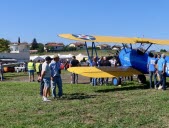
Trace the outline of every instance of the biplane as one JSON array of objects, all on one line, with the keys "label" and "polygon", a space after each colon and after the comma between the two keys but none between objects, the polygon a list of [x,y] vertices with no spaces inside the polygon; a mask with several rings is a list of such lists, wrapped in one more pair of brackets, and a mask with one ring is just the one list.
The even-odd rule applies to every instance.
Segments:
[{"label": "biplane", "polygon": [[[92,61],[90,57],[92,56],[93,56],[94,51],[97,57],[97,52],[95,44],[95,42],[114,43],[120,43],[123,45],[123,49],[120,50],[118,56],[121,65],[117,67],[72,67],[68,69],[68,71],[88,77],[95,78],[113,78],[112,82],[114,85],[118,85],[120,81],[119,80],[120,77],[125,77],[130,76],[137,75],[138,80],[142,83],[146,83],[146,78],[144,74],[148,74],[147,66],[149,54],[148,56],[148,49],[154,44],[164,45],[168,45],[169,44],[169,40],[150,39],[148,38],[133,38],[123,37],[103,36],[84,35],[82,34],[59,34],[58,36],[63,38],[85,42],[86,49],[90,62]],[[144,44],[148,44],[147,48],[143,50],[139,48],[135,49],[131,46],[134,44],[140,43],[140,46]],[[169,56],[165,56],[167,57],[165,58],[167,62],[166,67],[166,75],[169,76]],[[87,46],[87,42],[92,42],[92,55],[90,56],[89,53]],[[129,47],[126,46],[129,45]]]}]

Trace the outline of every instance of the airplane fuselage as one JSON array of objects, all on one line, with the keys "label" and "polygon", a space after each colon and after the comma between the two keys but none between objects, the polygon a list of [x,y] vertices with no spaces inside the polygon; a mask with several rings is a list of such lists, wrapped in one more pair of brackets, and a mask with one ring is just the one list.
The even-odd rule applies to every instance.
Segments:
[{"label": "airplane fuselage", "polygon": [[[135,49],[125,48],[126,49],[122,49],[119,54],[119,58],[122,66],[127,66],[132,67],[138,70],[144,74],[148,74],[147,64],[148,62],[148,57],[149,59],[148,53],[144,53],[144,54]],[[166,56],[165,59],[167,63],[166,66],[166,75],[169,76],[169,56]]]}]

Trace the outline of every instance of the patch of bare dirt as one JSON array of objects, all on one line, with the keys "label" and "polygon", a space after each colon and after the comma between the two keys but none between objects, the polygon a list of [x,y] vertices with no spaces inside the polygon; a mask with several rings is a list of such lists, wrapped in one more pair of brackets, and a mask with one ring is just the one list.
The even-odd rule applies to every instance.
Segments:
[{"label": "patch of bare dirt", "polygon": [[[22,76],[23,75],[19,76],[15,76],[15,75],[9,78],[4,79],[4,82],[13,81],[28,82],[29,82],[29,78],[28,73],[26,73]],[[69,72],[65,72],[67,73],[63,72],[65,73],[61,74],[63,84],[64,83],[70,83],[71,81],[71,73]],[[79,75],[79,81],[78,82],[79,84],[88,83],[90,82],[90,78]],[[38,79],[36,72],[35,74],[35,82],[37,81],[37,77]]]}]

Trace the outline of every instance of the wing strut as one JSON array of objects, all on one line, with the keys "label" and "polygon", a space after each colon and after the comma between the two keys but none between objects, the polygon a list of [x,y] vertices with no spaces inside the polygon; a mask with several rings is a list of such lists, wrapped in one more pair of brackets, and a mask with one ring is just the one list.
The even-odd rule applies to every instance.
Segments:
[{"label": "wing strut", "polygon": [[130,42],[130,47],[132,50],[132,44]]},{"label": "wing strut", "polygon": [[125,44],[123,43],[122,44],[124,48],[126,53],[126,51]]},{"label": "wing strut", "polygon": [[89,52],[87,45],[87,43],[85,41],[86,50],[88,57],[90,65],[92,65],[92,60],[94,51],[95,51],[96,57],[96,59],[98,59],[96,47],[94,42],[92,42],[92,51],[90,52],[92,52],[90,57]]},{"label": "wing strut", "polygon": [[92,58],[93,56],[93,48],[95,50],[96,58],[98,58],[97,53],[96,47],[94,42],[92,42]]},{"label": "wing strut", "polygon": [[88,46],[87,48],[87,43],[85,41],[86,50],[88,57],[88,59],[91,66],[92,62],[90,55],[89,57],[89,55]]},{"label": "wing strut", "polygon": [[148,48],[144,51],[144,53],[148,51],[147,50],[151,47],[152,43],[151,43]]}]

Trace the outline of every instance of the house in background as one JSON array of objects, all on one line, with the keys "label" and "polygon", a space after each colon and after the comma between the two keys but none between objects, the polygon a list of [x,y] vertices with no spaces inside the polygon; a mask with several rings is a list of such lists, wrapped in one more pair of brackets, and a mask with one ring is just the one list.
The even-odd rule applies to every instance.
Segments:
[{"label": "house in background", "polygon": [[71,43],[67,46],[71,47],[75,47],[77,51],[78,50],[81,49],[85,49],[85,43],[81,42],[74,42],[76,43]]},{"label": "house in background", "polygon": [[29,60],[30,55],[29,50],[30,46],[29,44],[25,42],[21,43],[13,42],[15,43],[12,43],[9,45],[10,53],[1,53],[0,55],[0,59],[15,59],[19,62],[28,62]]},{"label": "house in background", "polygon": [[38,50],[29,50],[30,54],[37,54],[38,52]]},{"label": "house in background", "polygon": [[103,44],[95,46],[98,47],[100,50],[111,49],[111,46],[107,44]]},{"label": "house in background", "polygon": [[44,50],[48,52],[51,51],[55,51],[64,50],[62,49],[66,46],[62,43],[50,42],[49,41],[46,45],[45,43]]},{"label": "house in background", "polygon": [[30,46],[27,42],[20,43],[14,42],[13,44],[12,42],[9,46],[10,50],[10,53],[18,53],[25,52],[29,52]]}]

